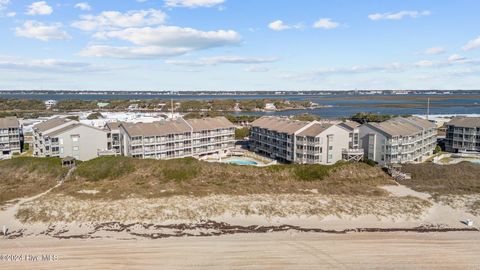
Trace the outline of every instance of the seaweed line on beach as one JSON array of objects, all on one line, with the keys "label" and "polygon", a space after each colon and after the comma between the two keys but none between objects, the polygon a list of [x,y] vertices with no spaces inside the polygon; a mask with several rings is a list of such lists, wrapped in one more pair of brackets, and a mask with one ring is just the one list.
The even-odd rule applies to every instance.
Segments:
[{"label": "seaweed line on beach", "polygon": [[[52,225],[46,230],[37,235],[44,235],[59,239],[88,239],[105,238],[103,237],[94,235],[98,232],[110,232],[119,233],[124,232],[134,237],[150,239],[159,239],[173,237],[199,237],[227,235],[245,233],[257,233],[280,232],[291,231],[336,234],[356,233],[365,232],[375,232],[379,233],[386,232],[416,232],[420,233],[439,232],[457,232],[480,231],[475,227],[453,228],[440,224],[427,224],[410,228],[359,228],[339,230],[327,230],[319,228],[306,228],[298,226],[289,225],[271,226],[261,226],[253,225],[249,226],[231,225],[227,223],[209,220],[190,224],[184,224],[159,225],[144,223],[133,223],[125,224],[118,222],[113,222],[101,223],[94,226],[92,231],[82,234],[68,235],[69,230],[63,229],[55,232],[55,225]],[[14,239],[29,236],[24,228],[16,231],[9,232],[3,237],[7,239]],[[137,228],[153,231],[144,233],[134,231]],[[162,232],[162,230],[169,230],[169,233]],[[196,233],[188,232],[198,230]],[[4,234],[0,232],[0,235]]]}]

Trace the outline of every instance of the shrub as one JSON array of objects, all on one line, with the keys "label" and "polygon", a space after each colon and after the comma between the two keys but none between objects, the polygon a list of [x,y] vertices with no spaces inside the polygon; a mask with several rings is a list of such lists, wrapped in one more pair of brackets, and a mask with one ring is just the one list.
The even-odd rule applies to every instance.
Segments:
[{"label": "shrub", "polygon": [[198,165],[198,161],[192,158],[182,158],[184,159],[169,160],[165,161],[160,168],[158,168],[156,174],[168,181],[183,181],[190,180],[196,177],[200,170]]},{"label": "shrub", "polygon": [[295,170],[294,168],[294,173],[297,179],[304,181],[315,181],[322,180],[329,175],[329,171],[333,168],[332,166],[318,165],[296,165]]},{"label": "shrub", "polygon": [[132,159],[122,157],[104,156],[106,157],[101,157],[79,164],[75,172],[75,175],[82,177],[89,181],[96,181],[106,179],[115,179],[127,174],[135,171],[135,167]]},{"label": "shrub", "polygon": [[24,170],[30,173],[36,172],[35,173],[52,175],[61,175],[64,169],[62,168],[60,159],[51,157],[47,158],[21,157],[11,159],[0,162],[0,171],[22,171]]},{"label": "shrub", "polygon": [[377,165],[377,163],[373,160],[366,158],[364,158],[363,161],[365,163],[372,167]]},{"label": "shrub", "polygon": [[94,112],[87,116],[87,119],[90,120],[98,119],[103,118],[103,115],[102,114],[98,112]]}]

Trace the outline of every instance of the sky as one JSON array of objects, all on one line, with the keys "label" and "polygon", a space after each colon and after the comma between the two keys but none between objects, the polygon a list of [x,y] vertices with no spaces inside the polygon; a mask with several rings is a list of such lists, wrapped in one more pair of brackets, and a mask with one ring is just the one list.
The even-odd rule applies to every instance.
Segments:
[{"label": "sky", "polygon": [[62,1],[58,0],[35,1],[17,0],[0,0],[0,89],[71,90],[189,90],[227,91],[232,90],[340,90],[363,89],[480,89],[480,1],[472,0],[441,1],[437,0],[173,0]]}]

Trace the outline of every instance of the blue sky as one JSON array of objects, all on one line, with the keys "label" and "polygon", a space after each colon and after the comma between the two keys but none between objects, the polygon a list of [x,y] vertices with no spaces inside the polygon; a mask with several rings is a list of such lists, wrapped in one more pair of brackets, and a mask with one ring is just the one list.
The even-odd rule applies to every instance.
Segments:
[{"label": "blue sky", "polygon": [[0,0],[0,89],[185,90],[311,90],[388,89],[480,89],[480,1],[469,0],[443,1],[429,1],[287,0],[175,0],[57,1]]}]

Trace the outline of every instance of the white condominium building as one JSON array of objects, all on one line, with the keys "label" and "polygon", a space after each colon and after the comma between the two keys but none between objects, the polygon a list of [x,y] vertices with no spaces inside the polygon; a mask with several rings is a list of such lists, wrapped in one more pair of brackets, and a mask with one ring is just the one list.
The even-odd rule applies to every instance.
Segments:
[{"label": "white condominium building", "polygon": [[359,142],[360,124],[354,121],[345,121],[338,124],[341,127],[346,129],[350,132],[349,139],[349,148],[352,149],[358,149],[359,147]]},{"label": "white condominium building", "polygon": [[343,128],[338,125],[330,123],[298,121],[282,117],[261,117],[253,122],[250,132],[251,149],[259,154],[284,162],[315,164],[333,164],[342,159],[342,152],[349,149],[350,137],[350,133],[347,129]]},{"label": "white condominium building", "polygon": [[107,149],[111,151],[116,154],[121,154],[121,150],[120,131],[119,127],[121,123],[122,122],[110,122],[106,124],[104,128],[107,132],[108,143],[107,144]]},{"label": "white condominium building", "polygon": [[4,118],[0,118],[0,159],[10,158],[13,154],[21,152],[21,142],[22,130],[19,122],[16,117],[8,117]]},{"label": "white condominium building", "polygon": [[150,123],[121,123],[119,126],[121,150],[122,155],[138,158],[167,159],[187,157],[198,157],[209,154],[217,154],[222,155],[226,154],[229,150],[234,148],[235,138],[235,128],[233,124],[224,117],[193,119],[186,120],[179,118],[175,120]]},{"label": "white condominium building", "polygon": [[54,118],[38,124],[33,127],[34,156],[41,157],[72,157],[78,160],[86,161],[98,157],[100,152],[107,150],[107,131],[83,124],[73,120],[62,118]]},{"label": "white condominium building", "polygon": [[456,117],[449,121],[446,125],[446,135],[445,150],[449,152],[480,152],[480,117]]},{"label": "white condominium building", "polygon": [[428,120],[416,117],[399,117],[379,123],[367,123],[360,126],[360,145],[364,150],[367,158],[375,161],[384,166],[392,164],[411,163],[421,162],[433,154],[437,141],[436,137],[437,133],[436,125]]}]

